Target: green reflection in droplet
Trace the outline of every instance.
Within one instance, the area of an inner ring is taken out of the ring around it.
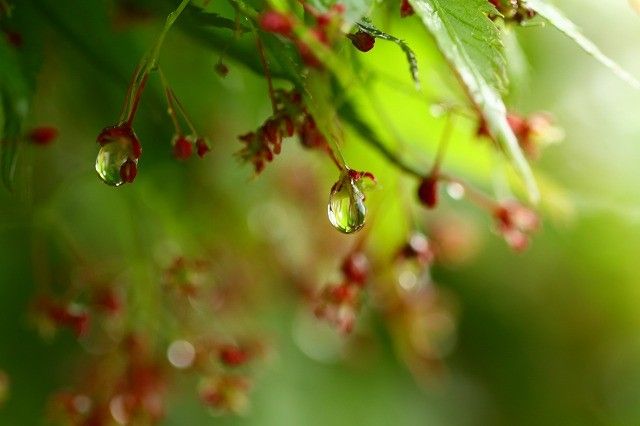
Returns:
[[[328,216],[331,223],[336,229],[343,233],[348,234],[353,233],[359,230],[364,226],[366,213],[366,207],[364,203],[365,197],[354,181],[347,174],[343,174],[338,182],[333,187],[330,194],[328,206]]]
[[[131,155],[131,144],[129,140],[125,138],[120,138],[106,144],[100,148],[96,161],[95,168],[101,180],[105,183],[112,186],[121,186],[124,182],[120,174],[121,167]],[[135,161],[137,165],[137,160],[133,160]]]

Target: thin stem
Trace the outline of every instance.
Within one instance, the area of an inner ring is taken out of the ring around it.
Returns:
[[[148,73],[152,70],[157,66],[157,62],[159,58],[160,52],[165,39],[168,32],[180,15],[184,10],[191,0],[182,0],[177,9],[170,13],[166,19],[164,27],[151,51],[148,62],[147,61],[146,66],[144,72]]]
[[[177,9],[170,13],[167,18],[164,26],[154,45],[142,59],[135,70],[134,75],[128,89],[122,113],[120,119],[120,124],[131,126],[136,114],[140,99],[144,90],[150,72],[156,68],[162,46],[168,32],[191,0],[182,0]]]
[[[343,159],[341,154],[340,157],[342,161],[339,160],[335,153],[331,148],[332,147],[326,146],[326,151],[329,156],[334,163],[340,171],[343,171],[349,168],[344,164],[344,157]]]
[[[147,81],[148,79],[148,74],[143,74],[140,78],[140,82],[134,85],[135,89],[136,90],[132,90],[133,94],[132,98],[127,101],[128,108],[125,109],[125,113],[124,120],[122,120],[127,126],[131,126],[135,117],[139,103]]]
[[[160,68],[158,69],[161,79],[162,84],[166,95],[169,106],[169,113],[173,121],[177,131],[181,134],[180,128],[177,117],[175,114],[175,110],[181,115],[187,126],[193,135],[197,135],[197,132],[185,109],[173,90],[171,88],[164,74]]]
[[[451,134],[453,129],[454,119],[452,115],[448,113],[445,124],[432,169],[430,173],[431,176],[437,176],[439,173],[451,138]]]
[[[460,185],[464,188],[464,193],[467,198],[478,206],[487,210],[490,212],[494,212],[499,207],[499,203],[495,200],[466,182],[456,177],[444,174],[440,174],[438,178],[443,181]]]
[[[274,115],[277,114],[277,106],[271,73],[270,74],[270,69],[265,55],[264,48],[262,41],[257,32],[255,32],[257,48],[259,53],[259,57],[263,67],[266,80],[267,80],[269,95],[271,101],[273,113]]]
[[[182,130],[175,112],[174,101],[174,96],[167,82],[163,72],[161,71],[159,72],[167,102],[167,111],[171,119],[175,129],[177,135],[182,135]]]
[[[179,112],[189,128],[191,132],[194,136],[198,134],[193,123],[189,117],[187,113],[180,100],[176,97],[174,92],[170,89],[169,89],[175,103]]]

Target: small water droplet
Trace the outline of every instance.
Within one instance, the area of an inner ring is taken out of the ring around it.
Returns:
[[[359,230],[364,226],[366,213],[366,207],[364,203],[365,197],[362,191],[357,185],[355,180],[347,173],[343,173],[339,181],[335,183],[331,190],[328,207],[328,216],[331,223],[336,229],[343,233],[348,234],[353,233]]]
[[[458,182],[450,182],[447,186],[446,188],[447,192],[452,199],[457,200],[461,200],[465,195],[466,191],[463,185]]]
[[[131,142],[126,138],[119,138],[102,146],[99,151],[96,161],[95,168],[102,181],[111,186],[120,186],[125,182],[121,174],[121,168],[127,160],[131,160],[137,165],[138,159],[133,159]]]

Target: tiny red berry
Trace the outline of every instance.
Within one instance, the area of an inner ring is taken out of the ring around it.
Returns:
[[[294,135],[295,131],[295,126],[294,122],[292,118],[286,115],[283,119],[284,126],[285,130],[285,133],[287,137],[291,137]]]
[[[350,303],[355,299],[356,295],[355,288],[348,283],[344,283],[330,289],[329,293],[331,298],[333,302],[337,304]]]
[[[120,168],[120,176],[124,183],[132,183],[137,175],[137,167],[136,162],[130,159],[127,159]]]
[[[202,158],[210,151],[210,147],[209,146],[204,138],[198,138],[196,141],[196,149],[197,155],[201,158]]]
[[[88,332],[90,327],[90,317],[87,312],[83,311],[78,313],[72,313],[70,319],[70,325],[77,337],[85,336]]]
[[[362,52],[367,52],[373,49],[375,42],[375,37],[363,31],[359,31],[354,34],[349,34],[348,36],[352,43],[355,48]]]
[[[429,176],[424,178],[420,184],[418,190],[418,197],[422,204],[429,208],[433,208],[437,205],[438,201],[438,180],[437,176]]]
[[[402,0],[400,11],[401,17],[406,17],[410,16],[414,14],[414,10],[408,0]]]
[[[58,135],[58,131],[55,127],[45,126],[35,128],[30,132],[28,136],[31,141],[35,144],[40,145],[48,145],[56,139]]]
[[[122,301],[120,296],[116,290],[112,288],[107,287],[102,289],[95,294],[94,298],[94,302],[96,306],[110,315],[114,315],[121,311],[122,307]]]
[[[21,48],[23,45],[23,39],[22,35],[18,32],[7,30],[5,30],[5,35],[7,42],[11,45],[16,48]]]
[[[335,3],[331,8],[332,11],[337,14],[344,14],[346,11],[346,7],[344,4],[340,3]]]
[[[370,266],[369,261],[366,255],[359,251],[357,251],[350,254],[345,258],[341,267],[342,272],[347,280],[352,283],[357,284],[361,286],[365,284],[368,276]]]
[[[192,156],[193,151],[193,147],[191,143],[188,138],[183,136],[179,136],[176,140],[174,145],[173,150],[174,157],[181,160],[185,160]]]
[[[228,366],[239,366],[247,362],[249,358],[249,353],[244,349],[235,345],[224,345],[220,350],[219,355],[221,362]]]
[[[218,62],[215,67],[215,69],[216,73],[222,77],[226,77],[228,75],[229,71],[229,69],[227,65],[222,62]]]
[[[276,11],[270,10],[260,15],[259,20],[259,24],[262,30],[288,36],[292,33],[293,27],[293,21],[290,16]]]

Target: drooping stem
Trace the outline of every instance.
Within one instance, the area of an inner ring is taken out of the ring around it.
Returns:
[[[182,135],[181,127],[176,112],[179,113],[193,135],[197,134],[195,127],[182,104],[171,88],[164,74],[160,68],[158,68],[168,105],[168,112],[172,120],[177,133]]]
[[[174,104],[174,96],[162,71],[159,72],[165,95],[167,102],[167,111],[170,117],[176,133],[178,135],[182,135],[182,130],[177,117]]]
[[[164,27],[152,48],[145,54],[134,72],[132,80],[129,86],[119,122],[120,125],[131,126],[133,121],[150,72],[156,68],[160,53],[167,34],[177,19],[184,10],[191,0],[182,0],[178,7],[167,16]]]
[[[438,179],[442,181],[459,185],[464,189],[465,196],[472,202],[478,206],[490,212],[495,211],[499,206],[499,202],[487,195],[483,192],[470,185],[466,182],[456,177],[445,174],[439,174]]]
[[[189,117],[185,109],[180,100],[176,97],[174,92],[172,91],[174,90],[169,89],[172,97],[178,110],[178,111],[184,120],[192,134],[195,136],[197,133],[192,121]]]
[[[442,135],[439,144],[434,163],[430,173],[431,176],[437,176],[439,173],[451,138],[451,134],[453,129],[454,120],[454,116],[448,113]]]
[[[267,81],[270,100],[271,100],[272,108],[274,115],[277,114],[277,106],[271,73],[266,57],[263,44],[261,38],[256,31],[256,41],[257,47],[259,54],[260,60],[264,70],[265,77]]]

